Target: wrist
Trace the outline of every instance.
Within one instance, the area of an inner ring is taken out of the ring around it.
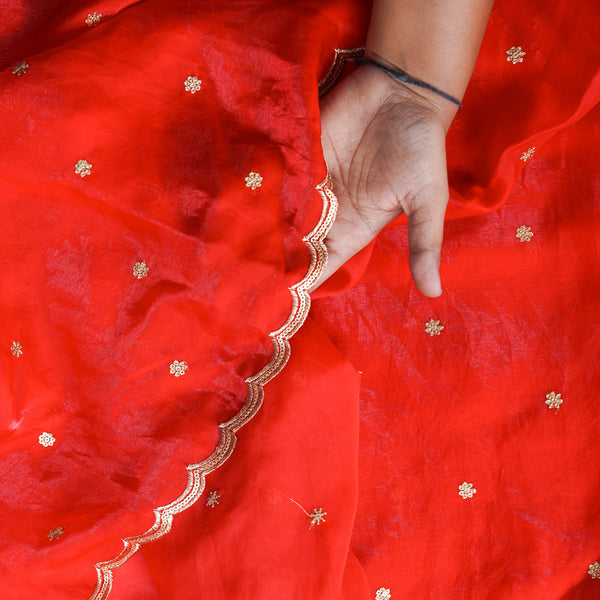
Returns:
[[[425,109],[429,110],[441,123],[446,134],[460,106],[458,99],[451,97],[442,90],[433,89],[429,82],[419,80],[373,51],[366,49],[363,60],[369,61],[360,67],[370,73],[370,79],[376,83],[372,84],[389,94],[401,97],[403,101],[409,100],[419,104]],[[400,80],[397,75],[401,75]]]

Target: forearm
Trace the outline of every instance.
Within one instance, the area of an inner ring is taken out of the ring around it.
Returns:
[[[366,56],[397,67],[413,77],[431,85],[457,98],[462,99],[472,73],[492,5],[494,0],[374,0],[373,9],[366,44]],[[442,98],[434,98],[434,94],[428,93],[429,98],[438,105],[448,126],[456,111],[456,107]]]

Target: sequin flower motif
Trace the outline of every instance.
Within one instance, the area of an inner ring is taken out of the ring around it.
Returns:
[[[515,236],[522,242],[529,242],[532,238],[534,234],[533,233],[530,227],[524,225],[517,228]]]
[[[21,344],[17,341],[13,341],[11,345],[11,354],[16,357],[20,357],[23,353],[23,348]]]
[[[52,433],[47,432],[43,432],[43,433],[39,435],[38,441],[42,446],[47,447],[52,446],[55,442],[56,441]]]
[[[250,172],[245,180],[246,187],[250,188],[254,190],[261,187],[263,179],[261,175],[257,172]]]
[[[600,563],[597,561],[593,562],[595,563],[589,565],[589,568],[588,573],[592,579],[600,579]]]
[[[188,369],[188,364],[184,361],[179,361],[175,360],[170,366],[170,373],[174,375],[175,377],[179,377],[184,375]]]
[[[524,162],[526,162],[532,157],[535,152],[536,148],[534,147],[529,148],[529,149],[522,153],[521,157],[520,155],[520,160]]]
[[[549,409],[554,409],[554,408],[558,410],[561,405],[563,401],[561,397],[561,393],[557,394],[553,391],[552,391],[546,395],[545,403]]]
[[[515,64],[523,62],[523,59],[526,54],[520,46],[514,46],[506,50],[507,59],[506,57],[507,62],[512,62],[510,63]]]
[[[19,76],[20,76],[26,73],[29,68],[29,64],[25,61],[21,61],[13,66],[12,70],[12,74]]]
[[[59,539],[61,535],[63,535],[64,531],[64,527],[57,527],[50,530],[47,535],[48,539],[51,540]]]
[[[184,83],[185,91],[189,92],[193,94],[201,90],[202,81],[195,76],[188,76]]]
[[[211,507],[212,508],[219,504],[219,500],[221,497],[216,490],[210,492],[207,500],[206,505]]]
[[[146,261],[139,261],[134,264],[133,269],[133,274],[137,279],[141,279],[147,276],[149,269],[145,262]]]
[[[472,483],[463,482],[459,487],[458,493],[463,499],[472,498],[477,490],[474,488]]]
[[[87,18],[86,18],[85,22],[88,27],[92,28],[97,26],[102,22],[103,18],[102,14],[95,12],[88,14]]]
[[[309,529],[311,529],[314,525],[318,525],[322,522],[326,522],[325,517],[327,513],[323,511],[323,508],[314,508],[312,513],[310,515],[302,506],[302,505],[292,498],[289,499],[295,504],[303,511],[305,515],[311,519]]]
[[[440,324],[439,320],[430,319],[425,326],[425,331],[431,336],[439,335],[444,328],[444,326]]]
[[[375,599],[376,600],[391,600],[391,594],[389,589],[385,588],[381,588],[376,592]]]
[[[75,173],[79,175],[83,178],[91,173],[91,169],[93,165],[83,159],[77,161],[75,168]]]
[[[310,526],[311,528],[315,525],[319,525],[322,522],[326,522],[325,517],[328,514],[321,508],[315,508],[309,516],[311,518],[311,522]]]

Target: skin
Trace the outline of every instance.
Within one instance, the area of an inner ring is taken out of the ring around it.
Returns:
[[[323,101],[321,107],[322,141],[324,154],[340,206],[337,218],[325,241],[329,251],[329,261],[320,283],[327,279],[346,261],[371,242],[384,227],[404,212],[408,216],[409,239],[409,263],[414,284],[424,296],[435,297],[442,293],[439,269],[445,211],[448,199],[445,137],[457,109],[456,105],[430,91],[394,80],[378,68],[364,64],[342,81]],[[462,98],[472,72],[492,5],[492,0],[375,0],[366,45],[365,57],[393,68],[397,68],[458,98]]]

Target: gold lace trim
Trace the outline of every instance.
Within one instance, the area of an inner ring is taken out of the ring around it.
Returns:
[[[363,56],[365,49],[363,46],[358,48],[348,49],[336,49],[334,60],[328,72],[325,76],[319,83],[319,99],[321,99],[327,95],[335,85],[341,76],[347,61],[356,59]]]
[[[201,496],[205,488],[205,475],[219,468],[229,458],[235,446],[236,438],[235,433],[256,415],[262,404],[264,393],[263,386],[275,377],[284,367],[290,356],[289,340],[296,332],[306,319],[310,306],[310,297],[308,291],[318,279],[323,271],[327,262],[327,249],[323,242],[336,217],[338,206],[338,201],[332,189],[330,178],[328,174],[324,181],[316,187],[323,201],[323,210],[319,221],[313,231],[303,238],[311,253],[311,262],[305,277],[298,283],[290,288],[293,303],[290,315],[283,326],[270,334],[274,349],[270,362],[257,374],[247,379],[248,397],[240,412],[232,419],[220,425],[220,440],[212,454],[204,460],[186,467],[188,480],[187,486],[182,494],[171,503],[154,509],[155,524],[143,534],[123,539],[123,551],[111,560],[95,564],[97,575],[97,586],[89,600],[105,600],[111,592],[114,570],[122,565],[137,552],[142,545],[160,538],[170,531],[174,516],[192,506]]]

